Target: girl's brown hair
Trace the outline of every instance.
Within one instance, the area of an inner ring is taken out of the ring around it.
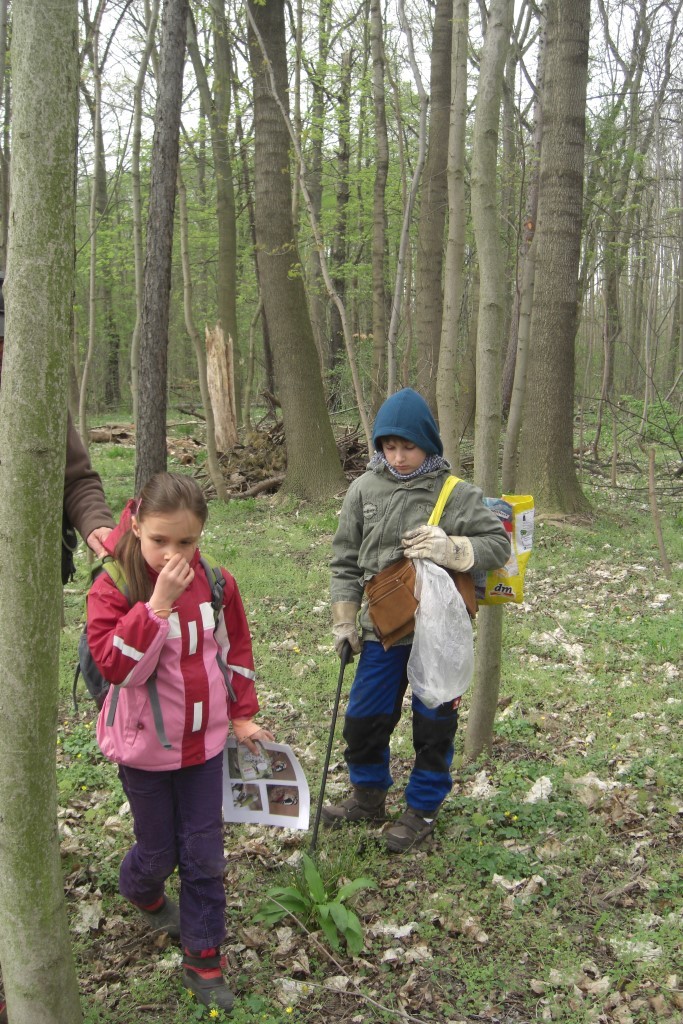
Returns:
[[[155,475],[144,485],[138,498],[135,514],[136,520],[141,523],[149,515],[164,515],[178,511],[188,510],[195,515],[203,527],[208,515],[208,507],[200,487],[192,478],[178,474],[162,472]],[[125,533],[116,546],[115,557],[122,567],[125,575],[131,604],[141,601],[146,602],[152,596],[153,588],[145,560],[142,555],[140,541],[131,528]]]

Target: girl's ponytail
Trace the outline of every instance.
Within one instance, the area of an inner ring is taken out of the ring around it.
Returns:
[[[131,605],[139,601],[146,602],[150,599],[153,591],[153,584],[151,580],[143,557],[139,538],[129,529],[118,542],[115,552],[115,557],[123,569],[127,585],[129,598]]]

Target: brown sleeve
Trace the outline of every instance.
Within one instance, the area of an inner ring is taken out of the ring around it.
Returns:
[[[107,504],[100,476],[92,467],[88,454],[69,414],[67,426],[67,445],[64,490],[64,504],[68,518],[85,540],[92,531],[101,527],[114,527],[115,523],[111,512]]]

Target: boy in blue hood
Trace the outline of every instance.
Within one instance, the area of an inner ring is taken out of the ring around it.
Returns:
[[[403,558],[427,558],[448,569],[465,572],[475,569],[487,570],[503,566],[511,554],[508,536],[497,518],[484,503],[481,490],[461,480],[452,491],[438,527],[426,525],[451,468],[443,456],[443,447],[435,421],[424,398],[408,387],[387,398],[375,419],[372,441],[376,450],[364,474],[351,483],[345,498],[333,544],[331,596],[335,648],[340,655],[346,640],[360,658],[346,711],[344,733],[352,793],[343,803],[323,807],[323,823],[333,827],[359,821],[384,822],[386,794],[393,782],[389,768],[391,735],[399,721],[403,700],[408,685],[407,666],[413,640],[412,633],[385,650],[374,631],[363,597],[364,585],[380,571]],[[421,843],[433,830],[439,808],[452,786],[450,774],[460,697],[431,710],[412,695],[412,711],[415,760],[405,792],[407,809],[383,831],[388,850],[401,853]]]

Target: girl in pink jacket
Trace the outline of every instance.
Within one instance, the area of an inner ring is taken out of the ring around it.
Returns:
[[[120,892],[138,908],[153,927],[180,938],[183,949],[183,982],[203,1004],[231,1010],[234,999],[223,978],[220,946],[226,936],[222,813],[223,791],[222,775],[223,751],[231,722],[236,738],[255,750],[255,740],[273,740],[272,734],[251,721],[259,708],[255,690],[251,640],[239,591],[233,577],[223,569],[223,603],[217,619],[212,604],[212,587],[200,562],[198,545],[208,511],[201,489],[190,477],[160,472],[145,485],[137,501],[128,503],[118,526],[104,543],[124,571],[127,593],[122,592],[107,572],[99,575],[88,596],[88,643],[102,675],[112,684],[97,721],[97,739],[104,754],[119,765],[119,774],[133,814],[136,841],[120,867]],[[181,885],[179,907],[164,891],[165,882],[177,866]]]

